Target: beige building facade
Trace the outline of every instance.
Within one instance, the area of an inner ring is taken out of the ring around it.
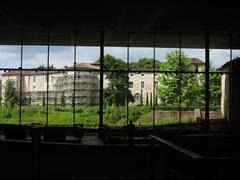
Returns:
[[[98,71],[99,71],[99,64],[91,63],[81,63],[76,65],[76,70],[85,70],[83,71],[71,71],[74,69],[70,68],[66,69],[67,70],[63,72],[55,71],[53,70],[49,71],[48,88],[48,96],[47,93],[47,71],[22,71],[22,104],[41,105],[47,102],[47,95],[48,97],[48,103],[51,105],[57,105],[61,104],[63,97],[66,105],[71,105],[75,98],[75,104],[80,106],[85,105],[95,105],[99,104],[100,75]],[[129,89],[134,97],[134,103],[132,104],[138,105],[142,103],[144,104],[154,102],[154,87],[157,88],[159,84],[157,78],[158,80],[159,73],[153,73],[152,70],[144,69],[140,70],[136,70],[128,73],[129,79]],[[2,98],[2,103],[4,103],[4,94],[6,82],[9,78],[15,82],[18,92],[20,88],[20,76],[19,71],[11,71],[3,74],[2,77],[2,90],[1,94]],[[193,65],[191,70],[198,71],[202,71],[206,65],[201,60],[196,58],[192,58],[192,63]],[[107,88],[109,81],[104,73],[103,89]]]

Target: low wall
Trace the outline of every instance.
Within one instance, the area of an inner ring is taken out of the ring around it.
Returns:
[[[165,119],[174,120],[179,119],[180,114],[179,111],[155,111],[155,119],[156,121],[161,120],[167,120]],[[195,120],[195,118],[194,111],[181,111],[181,119],[191,120]],[[209,114],[210,119],[220,119],[222,118],[222,114],[221,111],[210,111]],[[202,118],[205,118],[205,111],[200,112],[202,113]]]

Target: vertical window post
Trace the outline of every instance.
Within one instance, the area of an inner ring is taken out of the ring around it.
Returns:
[[[210,70],[209,63],[209,56],[210,58],[209,51],[209,33],[206,33],[205,36],[205,56],[206,64],[206,68],[205,73],[206,71],[205,78],[205,104],[206,102],[205,107],[205,128],[208,129],[209,127],[209,102],[210,98],[209,100],[210,95],[209,86],[209,68]]]
[[[232,35],[230,35],[230,67],[229,80],[230,78],[229,85],[229,103],[228,101],[229,105],[229,109],[228,113],[229,113],[229,114],[226,116],[230,119],[232,118],[231,115],[232,117],[231,113],[230,114],[229,112],[230,112],[232,112],[232,88],[233,80],[232,82],[233,77],[233,73],[232,60],[233,60],[232,57],[232,47],[233,49],[232,44]]]
[[[130,72],[129,65],[129,41],[130,35],[128,32],[127,37],[127,74],[128,78],[127,85],[127,92],[126,96],[127,100],[126,101],[127,115],[127,126],[129,123],[129,99],[128,101],[129,97],[129,70]]]
[[[154,100],[153,107],[153,128],[155,125],[155,103],[156,105],[155,99],[156,87],[155,82],[156,66],[156,37],[154,33],[153,35],[153,102]],[[150,101],[152,100],[150,97]],[[152,103],[151,101],[150,104]]]
[[[182,75],[183,77],[182,70],[182,34],[179,34],[179,70],[178,68],[179,78],[178,87],[179,95],[178,93],[179,99],[178,103],[179,117],[179,125],[181,125],[181,124],[182,116],[181,118],[182,113],[181,112],[182,108],[181,103],[182,105],[182,77],[183,79]]]
[[[103,80],[104,76],[103,72],[104,70],[104,32],[101,32],[100,37],[100,101],[99,118],[99,129],[101,130],[103,127],[103,84],[104,78]]]
[[[21,126],[22,122],[22,72],[23,56],[23,31],[21,34],[21,51],[20,64],[20,68],[19,66],[20,72],[20,80],[19,84],[20,82],[19,87],[20,88],[19,91],[20,95],[19,96],[19,123]]]
[[[48,40],[47,45],[47,78],[46,76],[47,84],[47,96],[46,111],[46,126],[48,126],[48,113],[49,115],[48,109],[48,105],[49,101],[48,103],[49,97],[49,60],[50,46],[50,33],[48,29],[47,38],[47,42]]]
[[[72,96],[73,100],[73,127],[75,124],[75,107],[76,101],[75,103],[76,89],[76,32],[74,32],[74,87],[73,98]]]

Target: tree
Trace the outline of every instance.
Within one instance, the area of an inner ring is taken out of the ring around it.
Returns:
[[[11,110],[14,106],[15,105],[18,103],[19,103],[19,93],[18,93],[16,88],[15,85],[15,81],[11,79],[9,79],[6,81],[5,90],[4,98],[5,102],[5,105]]]
[[[61,100],[61,106],[64,107],[65,107],[65,94],[63,90]]]
[[[201,105],[204,99],[202,91],[203,83],[199,79],[198,74],[184,73],[166,73],[158,75],[159,86],[157,88],[157,95],[158,97],[164,105],[167,104],[175,105],[179,103],[181,96],[181,101],[185,106],[189,107],[195,105]],[[190,58],[182,52],[177,51],[173,51],[168,53],[166,57],[166,61],[160,65],[160,69],[165,71],[186,72],[192,67],[192,63]]]
[[[130,69],[153,69],[154,67],[154,59],[152,58],[142,58],[137,61],[139,62],[130,62],[129,65]],[[160,62],[159,60],[155,60],[155,68],[160,68],[161,63]]]
[[[152,106],[152,91],[150,94],[150,106]]]
[[[149,106],[149,103],[148,92],[146,94],[146,105]]]
[[[141,90],[140,99],[140,104],[142,107],[143,103],[143,90]]]
[[[213,73],[215,74],[211,74],[209,78],[209,82],[210,86],[209,89],[210,95],[209,99],[213,104],[214,105],[218,104],[218,105],[220,104],[221,94],[221,74],[219,74]],[[211,72],[220,72],[216,69],[215,69],[211,68]]]
[[[218,105],[220,104],[221,96],[221,74],[217,74],[218,71],[219,73],[219,70],[211,66],[211,63],[210,65],[210,72],[215,72],[211,74],[210,73],[209,80],[209,100],[212,105]],[[202,83],[203,84],[202,89],[203,94],[205,91],[205,79],[203,75],[201,77],[200,75],[200,80]]]
[[[131,92],[128,88],[127,86],[127,82],[129,79],[128,74],[123,71],[127,69],[127,65],[123,60],[115,58],[116,57],[107,54],[104,58],[104,68],[107,70],[119,70],[119,72],[107,71],[105,72],[106,76],[106,79],[109,81],[108,86],[104,91],[104,100],[106,104],[120,106],[125,105],[126,102],[133,102],[134,100],[133,96]],[[128,91],[128,99],[126,99],[126,95]]]
[[[43,63],[41,66],[40,64],[37,68],[37,69],[42,70],[47,70],[47,68]],[[49,69],[56,69],[56,66],[55,68],[53,64],[49,66]]]

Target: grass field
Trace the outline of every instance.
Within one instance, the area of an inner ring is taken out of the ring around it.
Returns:
[[[136,125],[153,125],[152,118],[153,114],[152,107],[146,106],[130,106],[129,111],[128,118],[127,115],[126,107],[117,107],[109,106],[104,108],[103,120],[105,125],[120,126],[126,125],[127,119],[132,122]],[[48,125],[70,126],[73,125],[73,107],[61,107],[49,106],[48,113]],[[85,126],[97,126],[99,122],[99,106],[92,106],[88,107],[75,107],[75,124],[82,124]],[[46,118],[47,111],[46,107],[38,106],[22,106],[21,113],[21,123],[25,124],[39,123],[45,126],[47,117]],[[9,116],[9,110],[3,105],[0,109],[0,124],[19,124],[19,117],[20,111],[19,107],[16,107],[11,110]],[[161,120],[155,119],[155,125],[159,125],[178,124],[179,122],[178,118],[166,118]],[[190,124],[194,123],[194,116],[193,118],[183,119],[182,118],[181,123],[186,124]]]

